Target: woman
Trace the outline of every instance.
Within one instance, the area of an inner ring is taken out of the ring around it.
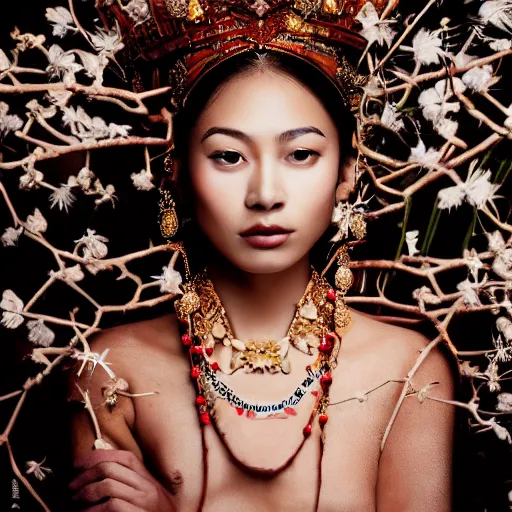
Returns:
[[[98,354],[109,348],[108,360],[113,371],[128,382],[132,394],[156,391],[154,395],[134,398],[120,396],[113,410],[103,403],[102,389],[110,377],[100,368],[79,383],[83,389],[88,388],[103,437],[114,449],[92,451],[95,435],[86,410],[73,417],[74,459],[78,472],[70,486],[73,497],[87,511],[225,511],[232,510],[255,511],[446,511],[451,509],[451,461],[454,414],[452,407],[429,399],[421,404],[414,392],[406,399],[386,434],[404,379],[428,339],[411,330],[382,323],[365,314],[351,310],[352,323],[344,329],[337,361],[330,360],[329,405],[309,422],[316,399],[325,387],[312,388],[289,410],[257,420],[246,410],[217,397],[214,414],[204,417],[204,394],[196,396],[196,379],[191,375],[189,347],[184,348],[183,327],[175,314],[111,329],[96,338],[90,348]],[[273,52],[247,52],[222,63],[207,74],[192,91],[180,119],[176,119],[175,159],[183,200],[193,221],[185,227],[194,274],[206,265],[207,275],[224,310],[236,342],[207,344],[199,350],[209,366],[224,369],[219,378],[235,394],[250,403],[278,403],[292,394],[319,356],[320,346],[299,350],[292,346],[276,366],[256,369],[241,359],[231,360],[248,349],[235,350],[239,341],[248,348],[250,340],[288,340],[297,305],[304,299],[312,273],[311,264],[327,262],[327,234],[336,200],[347,200],[354,184],[354,162],[350,157],[351,125],[339,104],[341,99],[329,82],[308,64]],[[414,391],[438,382],[428,393],[438,398],[452,399],[453,383],[449,365],[440,352],[431,352],[413,379]]]

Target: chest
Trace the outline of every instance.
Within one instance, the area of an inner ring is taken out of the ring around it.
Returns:
[[[249,471],[235,460],[227,446],[227,440],[211,425],[205,427],[203,436],[194,403],[195,395],[187,364],[169,365],[166,372],[155,372],[152,382],[145,381],[144,387],[133,392],[155,391],[159,394],[135,400],[136,416],[134,430],[150,471],[174,494],[177,510],[189,511],[200,510],[204,511],[243,510],[247,512],[273,510],[300,512],[317,510],[321,512],[375,510],[374,491],[377,479],[380,441],[391,412],[389,408],[389,389],[370,395],[367,400],[350,399],[360,394],[367,382],[353,382],[353,372],[348,368],[337,367],[335,378],[336,385],[331,391],[331,402],[342,402],[328,408],[329,420],[324,429],[324,442],[322,451],[319,425],[315,422],[312,435],[305,441],[297,455],[285,469],[271,476]],[[293,435],[301,432],[301,425],[293,425],[294,417],[289,420],[253,420],[249,427],[231,431],[243,438],[236,443],[246,443],[253,454],[267,450],[293,450]]]

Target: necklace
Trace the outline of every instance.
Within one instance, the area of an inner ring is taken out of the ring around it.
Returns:
[[[198,395],[196,399],[201,423],[207,426],[215,416],[215,400],[221,399],[229,403],[240,415],[244,414],[250,418],[284,417],[295,414],[295,407],[309,391],[317,398],[308,422],[303,431],[306,438],[311,434],[313,421],[317,414],[322,428],[327,422],[326,408],[329,402],[329,389],[332,382],[331,372],[335,367],[342,338],[335,323],[336,312],[343,308],[349,313],[339,294],[335,293],[327,281],[312,268],[312,275],[305,292],[298,304],[287,335],[278,342],[271,340],[260,341],[250,340],[245,344],[235,337],[223,307],[205,270],[199,274],[189,283],[185,284],[183,296],[174,303],[177,316],[183,331],[181,338],[183,345],[188,348],[192,367],[191,376],[196,382]],[[307,367],[307,377],[300,383],[292,394],[275,403],[254,403],[239,397],[217,374],[229,374],[243,367],[248,373],[264,371],[290,373],[291,369],[288,359],[288,352],[290,345],[307,354],[318,353],[315,363]],[[218,342],[232,349],[230,369],[226,372],[211,357]]]
[[[327,281],[319,276],[312,268],[312,276],[302,297],[298,304],[292,321],[285,337],[279,341],[271,340],[249,340],[246,344],[235,337],[224,308],[214,289],[213,284],[204,271],[196,276],[190,285],[185,285],[185,292],[182,298],[174,303],[179,321],[186,322],[191,314],[195,332],[209,357],[217,344],[222,344],[231,350],[231,359],[229,368],[220,368],[225,373],[233,373],[242,368],[248,373],[268,371],[270,373],[282,372],[288,374],[291,370],[288,356],[290,345],[308,355],[312,355],[314,350],[320,350],[321,341],[329,331],[333,331],[333,316],[335,308],[336,297]]]

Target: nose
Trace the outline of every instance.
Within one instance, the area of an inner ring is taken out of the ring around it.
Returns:
[[[273,160],[261,161],[262,162],[255,166],[248,183],[247,192],[245,202],[246,207],[250,209],[267,210],[273,210],[282,208],[285,203],[285,192],[284,181],[278,165]]]

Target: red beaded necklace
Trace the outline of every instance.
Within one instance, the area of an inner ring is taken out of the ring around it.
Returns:
[[[213,326],[221,324],[226,327],[227,332],[232,332],[224,309],[205,271],[197,275],[190,284],[185,284],[183,297],[175,301],[175,308],[182,331],[181,339],[184,347],[188,349],[191,366],[191,377],[194,381],[197,393],[196,403],[201,424],[208,425],[212,422],[215,400],[220,399],[228,401],[240,415],[245,414],[251,418],[278,416],[285,414],[294,415],[294,407],[315,382],[319,383],[318,389],[309,391],[317,398],[308,422],[303,431],[306,438],[311,434],[314,418],[318,415],[322,429],[328,419],[326,412],[329,401],[329,389],[332,382],[332,371],[336,366],[336,362],[342,338],[335,332],[334,314],[343,298],[331,288],[328,282],[312,268],[312,277],[301,300],[297,305],[296,312],[289,330],[289,336],[292,340],[292,345],[301,350],[313,354],[316,346],[318,354],[317,361],[306,368],[310,380],[304,380],[296,389],[295,394],[276,404],[265,404],[251,403],[239,397],[215,375],[222,372],[218,362],[210,360],[215,350],[211,343]],[[301,316],[302,308],[307,304],[316,311],[310,318]],[[318,343],[303,342],[318,335]]]

